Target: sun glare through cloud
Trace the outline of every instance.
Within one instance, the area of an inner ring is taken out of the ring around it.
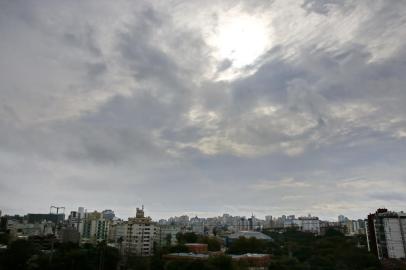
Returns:
[[[266,20],[261,15],[257,16],[248,14],[240,13],[236,14],[232,13],[220,17],[217,27],[214,32],[213,36],[209,39],[209,43],[214,47],[214,56],[219,62],[228,61],[229,63],[228,67],[223,70],[221,77],[230,79],[239,74],[241,69],[253,64],[258,58],[270,48],[271,44],[271,31]]]

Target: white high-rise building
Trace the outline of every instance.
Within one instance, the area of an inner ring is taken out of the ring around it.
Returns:
[[[403,219],[399,216],[393,216],[385,218],[383,220],[384,231],[386,239],[386,245],[389,259],[390,258],[402,259],[406,258],[405,231],[406,233],[406,215],[403,215]]]
[[[290,216],[284,220],[283,227],[286,228],[295,228],[299,230],[304,232],[308,232],[316,234],[320,234],[320,223],[321,223],[318,217],[314,217],[309,214],[307,217],[300,217],[296,219],[294,215]]]
[[[402,259],[406,259],[406,213],[402,212],[391,212],[384,209],[378,209],[377,213],[368,215],[368,232],[367,236],[368,240],[368,246],[369,250],[377,255],[381,259],[385,258]]]
[[[313,217],[310,215],[306,217],[299,217],[300,224],[301,226],[301,230],[304,232],[310,232],[316,234],[320,234],[320,221],[318,217]]]

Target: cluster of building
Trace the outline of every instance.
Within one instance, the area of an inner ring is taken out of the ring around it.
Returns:
[[[280,217],[274,218],[271,216],[266,216],[265,221],[264,228],[269,229],[285,229],[294,228],[300,231],[306,232],[313,233],[317,235],[324,235],[327,230],[332,228],[350,236],[355,235],[365,234],[365,221],[361,219],[356,220],[352,220],[342,215],[338,216],[338,221],[328,221],[320,220],[318,217],[309,215],[307,216],[296,217],[295,215],[283,215]]]
[[[406,214],[391,212],[385,209],[380,209],[375,213],[369,215],[367,220],[352,220],[342,215],[338,216],[338,221],[322,221],[317,217],[311,215],[299,217],[292,215],[277,217],[267,216],[263,219],[258,219],[253,215],[249,218],[224,214],[218,217],[204,218],[183,216],[160,220],[156,222],[149,217],[145,216],[143,207],[136,209],[136,216],[124,220],[117,218],[112,210],[87,212],[83,207],[79,207],[77,211],[71,211],[67,219],[64,214],[29,214],[23,217],[19,216],[2,216],[0,211],[0,232],[7,232],[14,238],[29,238],[49,244],[49,241],[56,241],[82,243],[95,243],[104,241],[120,250],[122,254],[134,254],[140,256],[149,256],[153,254],[154,247],[177,245],[177,233],[193,232],[199,235],[204,235],[216,237],[225,243],[243,236],[248,238],[252,237],[264,240],[272,240],[260,231],[265,230],[285,230],[293,228],[300,231],[312,233],[316,235],[323,235],[330,227],[347,235],[355,235],[366,234],[368,239],[368,249],[380,258],[405,258],[406,250],[405,240],[406,224]]]
[[[365,221],[361,219],[353,220],[341,215],[338,217],[338,221],[324,221],[315,216],[310,215],[306,216],[297,217],[294,215],[282,215],[281,217],[265,216],[265,219],[256,218],[253,214],[251,217],[247,218],[243,216],[232,216],[228,214],[223,214],[223,216],[207,218],[200,218],[196,217],[190,218],[186,215],[178,217],[172,217],[168,219],[162,219],[157,222],[161,225],[174,225],[194,232],[198,234],[218,234],[224,232],[228,232],[232,233],[240,231],[260,231],[264,229],[281,230],[292,228],[300,231],[312,233],[319,235],[323,235],[329,228],[333,228],[347,235],[352,235],[365,234]]]
[[[218,217],[203,218],[195,217],[190,218],[186,214],[179,217],[173,217],[166,219],[162,219],[157,222],[161,225],[175,225],[184,229],[189,230],[198,234],[215,234],[220,231],[223,230],[234,232],[239,231],[255,230],[259,230],[264,227],[264,220],[257,219],[253,214],[249,219],[244,216],[233,216],[228,214],[224,214]]]

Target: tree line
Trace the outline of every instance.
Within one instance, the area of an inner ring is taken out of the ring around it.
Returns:
[[[324,237],[292,230],[284,232],[264,232],[273,238],[273,241],[264,241],[253,238],[246,238],[242,237],[231,242],[225,254],[211,257],[207,260],[176,260],[168,261],[163,258],[165,254],[177,252],[188,252],[186,243],[207,243],[209,251],[219,251],[223,245],[217,237],[199,236],[193,233],[185,233],[176,235],[178,244],[174,246],[168,245],[162,248],[155,247],[154,256],[148,257],[128,256],[122,257],[117,249],[109,246],[104,241],[96,245],[55,244],[52,256],[49,250],[41,251],[34,243],[27,240],[19,240],[11,242],[6,250],[0,251],[0,270],[19,270],[38,269],[51,270],[55,269],[68,270],[76,269],[81,270],[117,269],[130,270],[186,270],[190,269],[197,270],[242,270],[248,267],[244,262],[234,262],[229,255],[234,254],[257,253],[271,254],[271,262],[268,270],[376,270],[383,269],[380,261],[367,251],[365,237],[347,237],[337,231],[329,230]],[[395,270],[406,270],[399,265],[392,265],[390,269]],[[4,236],[0,240],[5,241]]]

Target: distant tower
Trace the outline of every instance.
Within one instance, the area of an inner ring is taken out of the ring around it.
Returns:
[[[144,206],[142,206],[141,210],[140,208],[136,208],[136,218],[144,218]]]

